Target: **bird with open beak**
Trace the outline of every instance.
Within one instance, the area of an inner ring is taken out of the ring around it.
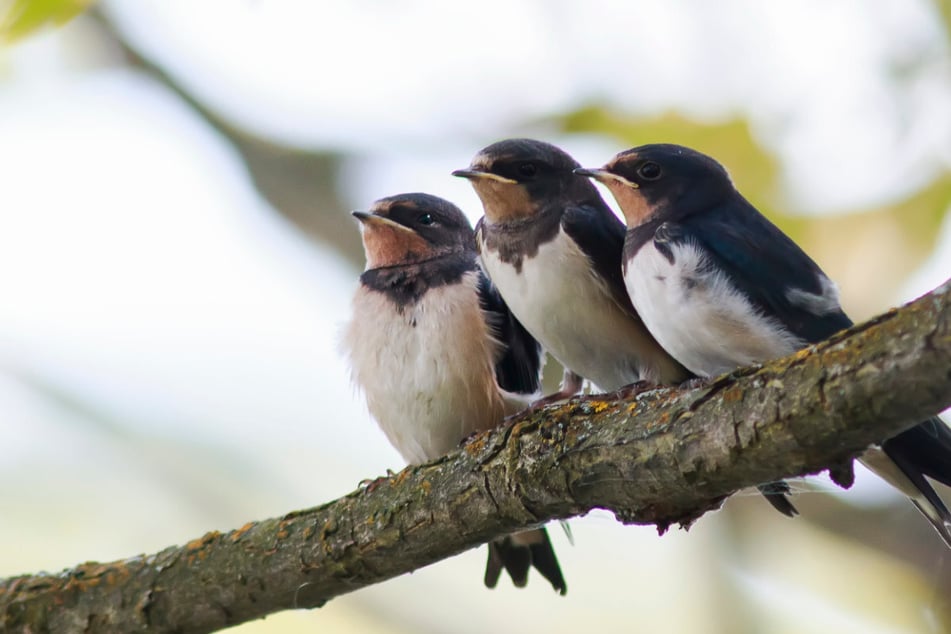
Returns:
[[[575,170],[577,174],[597,179],[613,193],[627,221],[623,263],[624,281],[631,300],[654,337],[680,362],[699,377],[712,377],[740,367],[781,357],[853,325],[840,306],[837,288],[815,262],[753,206],[735,188],[725,169],[715,159],[683,146],[654,143],[616,154],[603,168]],[[951,431],[939,418],[932,418],[867,450],[859,460],[910,498],[951,548],[951,515],[925,476],[951,487]]]
[[[573,171],[581,166],[568,154],[552,144],[530,139],[507,139],[488,146],[476,155],[469,167],[452,173],[469,180],[483,203],[485,216],[477,223],[476,236],[483,267],[516,317],[542,346],[566,368],[561,391],[543,400],[549,402],[571,396],[580,390],[583,378],[610,392],[640,381],[663,385],[677,385],[693,376],[654,339],[633,306],[624,285],[620,264],[626,229],[589,180]],[[785,495],[789,488],[782,482],[763,485],[760,489],[775,508],[791,517],[796,511]]]
[[[412,193],[377,200],[368,212],[352,212],[360,223],[367,264],[353,299],[353,315],[344,332],[343,347],[350,359],[353,379],[366,395],[368,409],[394,447],[410,463],[419,463],[439,457],[457,448],[469,435],[498,426],[506,416],[521,410],[540,390],[542,359],[540,347],[510,312],[478,265],[473,231],[466,216],[453,204],[432,195]],[[494,588],[504,567],[518,587],[526,585],[530,568],[534,567],[563,595],[566,584],[544,527],[510,535],[490,543],[485,584]]]

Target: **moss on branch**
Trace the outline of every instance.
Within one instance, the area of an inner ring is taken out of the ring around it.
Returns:
[[[747,368],[694,390],[656,389],[618,400],[609,395],[583,398],[519,416],[497,430],[476,436],[464,448],[437,461],[409,468],[375,485],[321,506],[246,525],[227,533],[215,532],[158,553],[105,564],[87,563],[58,574],[36,574],[0,580],[0,630],[7,632],[209,632],[288,608],[319,607],[334,597],[418,569],[502,535],[546,521],[585,514],[595,508],[611,509],[622,523],[655,524],[662,530],[674,523],[689,524],[737,490],[760,483],[832,469],[840,481],[848,481],[850,460],[871,443],[884,439],[951,405],[951,283],[932,293],[801,352],[759,368]]]

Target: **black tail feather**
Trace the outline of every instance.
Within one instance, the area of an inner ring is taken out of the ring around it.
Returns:
[[[484,581],[486,586],[490,588],[495,588],[504,568],[516,587],[525,587],[527,583],[529,570],[531,566],[531,554],[530,549],[516,546],[511,543],[511,538],[507,537],[488,543],[489,551]]]
[[[948,509],[942,503],[939,507],[932,502],[932,509],[916,500],[912,499],[914,505],[931,523],[948,548],[951,548],[951,517],[948,513]],[[932,495],[936,497],[934,490],[926,484]],[[937,511],[937,516],[934,516],[934,511]]]
[[[897,456],[902,456],[916,472],[927,476],[951,488],[951,429],[940,418],[934,417],[886,441],[881,446],[894,461]],[[903,471],[907,468],[902,465]]]
[[[554,589],[562,595],[566,594],[567,588],[558,562],[546,530],[542,528],[506,536],[488,544],[489,551],[484,580],[486,587],[493,588],[497,585],[503,569],[508,573],[516,587],[527,586],[529,570],[534,567],[549,581]]]
[[[781,513],[789,517],[796,517],[799,513],[788,497],[791,491],[789,485],[784,481],[777,481],[758,485],[758,489],[772,506]]]
[[[920,495],[917,499],[912,497],[912,502],[933,525],[949,548],[951,548],[951,512],[925,477],[929,477],[947,486],[951,486],[951,429],[936,416],[882,443],[882,449],[908,479]]]

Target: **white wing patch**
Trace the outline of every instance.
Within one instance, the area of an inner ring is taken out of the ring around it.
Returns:
[[[625,283],[633,303],[650,331],[668,352],[688,369],[701,376],[714,376],[744,366],[787,355],[806,344],[797,337],[776,320],[761,314],[721,271],[707,265],[706,256],[700,248],[692,244],[671,245],[673,264],[648,241],[625,268]]]
[[[832,313],[841,310],[838,287],[833,281],[820,272],[818,278],[821,290],[818,294],[811,293],[798,288],[791,288],[786,291],[786,297],[789,302],[815,315],[820,316]]]

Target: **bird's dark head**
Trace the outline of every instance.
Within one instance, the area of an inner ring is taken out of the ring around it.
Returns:
[[[664,217],[682,217],[711,208],[735,193],[734,187],[725,169],[711,157],[686,147],[672,144],[649,144],[618,153],[603,168],[575,170],[577,174],[588,176],[602,182],[615,196],[629,227],[636,227],[653,218]]]
[[[530,139],[508,139],[487,146],[476,155],[468,168],[454,171],[452,175],[469,179],[482,202],[488,222],[501,223],[531,217],[553,200],[575,203],[581,203],[600,198],[597,190],[584,178],[572,172],[580,166],[570,155],[552,144]]]
[[[475,250],[474,232],[467,218],[458,207],[439,197],[421,193],[409,193],[384,198],[374,202],[368,212],[356,211],[352,214],[361,222],[361,233],[367,260],[367,270],[378,268],[413,264],[449,254]]]

